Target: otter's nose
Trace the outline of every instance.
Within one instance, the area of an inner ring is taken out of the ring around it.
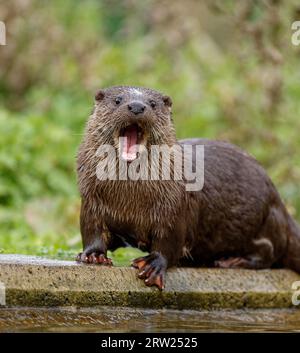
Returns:
[[[143,113],[146,107],[143,103],[139,102],[131,102],[128,106],[129,111],[130,111],[136,115],[139,114]]]

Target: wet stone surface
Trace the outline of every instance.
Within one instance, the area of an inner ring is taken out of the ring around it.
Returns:
[[[184,268],[170,269],[167,274],[165,290],[161,292],[156,288],[148,288],[138,279],[136,270],[125,267],[106,267],[94,265],[84,265],[68,261],[59,261],[27,256],[15,255],[0,255],[0,281],[5,285],[6,297],[6,305],[11,306],[38,307],[78,306],[85,307],[104,306],[146,308],[157,309],[161,308],[178,309],[196,309],[200,310],[221,309],[262,308],[285,308],[292,307],[292,283],[300,280],[300,276],[289,270],[262,270],[258,271],[248,270],[206,269]]]

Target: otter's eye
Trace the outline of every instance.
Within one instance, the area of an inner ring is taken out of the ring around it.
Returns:
[[[151,107],[154,108],[156,107],[156,102],[152,100],[149,102]]]
[[[122,97],[118,97],[115,99],[115,102],[118,106],[122,101]]]

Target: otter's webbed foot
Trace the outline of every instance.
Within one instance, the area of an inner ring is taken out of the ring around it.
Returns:
[[[78,262],[80,262],[88,264],[97,264],[101,265],[112,266],[113,264],[111,259],[106,257],[103,253],[95,251],[87,250],[85,250],[77,255],[76,260]]]
[[[133,260],[132,265],[135,268],[139,269],[138,276],[140,279],[144,279],[144,281],[147,286],[151,286],[155,285],[161,290],[164,288],[165,276],[167,265],[167,261],[164,256],[157,252],[152,252],[150,255]]]
[[[259,268],[259,263],[252,259],[248,259],[241,257],[232,257],[225,259],[221,259],[217,261],[214,262],[215,267],[224,268],[235,268],[254,269]]]

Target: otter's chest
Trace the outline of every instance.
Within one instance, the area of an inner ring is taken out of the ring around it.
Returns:
[[[140,230],[149,231],[156,225],[169,221],[175,217],[180,207],[180,195],[177,195],[176,191],[172,185],[166,184],[152,183],[144,181],[134,181],[136,182],[127,181],[119,182],[110,182],[99,189],[99,199],[102,211],[111,224],[115,224],[119,227],[121,226],[139,231]]]

